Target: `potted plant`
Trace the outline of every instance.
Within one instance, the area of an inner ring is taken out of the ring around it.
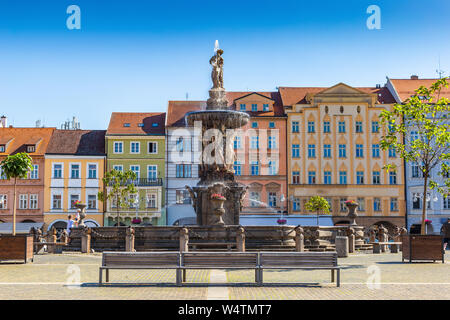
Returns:
[[[87,215],[86,214],[86,209],[87,205],[82,203],[80,200],[78,200],[74,202],[74,207],[78,209],[79,210],[77,210],[79,214],[78,227],[83,227],[85,226],[84,221]]]
[[[281,218],[277,220],[277,223],[280,225],[285,225],[287,222],[287,220],[283,218]]]
[[[312,196],[305,205],[306,209],[312,212],[316,212],[317,218],[317,226],[319,226],[319,215],[321,211],[324,214],[329,214],[330,212],[330,206],[327,200],[324,198],[320,196]]]
[[[224,225],[225,224],[222,217],[225,212],[224,206],[224,202],[227,200],[223,195],[218,193],[215,193],[211,195],[211,199],[212,201],[215,205],[214,213],[218,216],[218,221],[216,224],[220,225]]]
[[[142,222],[140,218],[133,218],[132,220],[132,224],[141,224],[141,222]]]

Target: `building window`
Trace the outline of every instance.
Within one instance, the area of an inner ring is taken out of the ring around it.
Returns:
[[[347,198],[340,198],[339,202],[340,206],[340,212],[346,212],[347,210],[345,203],[347,200]]]
[[[363,171],[360,171],[356,172],[356,179],[357,177],[356,181],[358,185],[360,185],[364,184],[364,173]]]
[[[119,171],[123,172],[123,165],[114,165],[113,168],[113,170]]]
[[[0,194],[0,209],[7,209],[7,195],[5,194]]]
[[[75,201],[76,202],[80,200],[80,196],[77,194],[71,194],[70,197],[70,208],[72,209],[76,209],[75,205]]]
[[[257,104],[252,104],[252,111],[254,112],[258,111],[258,109]]]
[[[356,158],[362,158],[364,157],[363,152],[363,145],[361,144],[356,144]]]
[[[396,156],[396,151],[395,147],[390,146],[388,150],[389,150],[388,153],[389,157],[391,158],[395,158]]]
[[[379,131],[379,122],[377,121],[372,121],[372,133],[378,133]]]
[[[260,196],[259,192],[250,192],[250,203],[251,207],[256,207],[260,206]]]
[[[97,209],[97,196],[95,195],[88,195],[88,209],[92,209],[91,210]]]
[[[240,111],[245,111],[246,109],[246,104],[240,104]]]
[[[0,145],[0,153],[5,153],[6,147],[5,149],[5,145]]]
[[[293,184],[300,184],[300,172],[298,171],[294,171],[292,174]]]
[[[275,123],[273,122],[269,122],[269,128],[275,128]]]
[[[234,164],[234,172],[236,176],[241,176],[242,174],[242,166],[240,162],[241,161],[235,161]]]
[[[236,136],[234,140],[234,149],[241,149],[242,147],[241,142],[241,138],[240,136]]]
[[[331,184],[331,171],[324,171],[324,184]]]
[[[131,146],[130,151],[132,154],[139,154],[140,152],[140,142],[131,142]]]
[[[339,178],[340,184],[347,184],[347,171],[340,171],[339,174]]]
[[[344,144],[339,144],[339,158],[346,158],[346,145]]]
[[[413,209],[421,209],[422,207],[422,201],[420,197],[420,194],[416,193],[413,193]]]
[[[80,165],[78,164],[71,164],[71,178],[74,179],[80,179]]]
[[[251,139],[251,143],[250,148],[253,149],[259,149],[259,137],[257,136],[252,136]]]
[[[297,198],[297,197],[293,199],[293,211],[297,212],[301,210],[301,205],[300,198]]]
[[[177,139],[176,144],[176,151],[179,152],[183,152],[184,150],[184,139],[181,137]]]
[[[374,211],[377,212],[381,211],[381,199],[379,198],[374,198]]]
[[[30,197],[30,209],[38,209],[38,195],[36,194],[31,194]]]
[[[292,132],[295,133],[299,133],[299,122],[297,121],[293,121],[292,124]]]
[[[27,153],[34,153],[36,149],[37,148],[33,145],[29,145],[31,146],[27,146]]]
[[[358,211],[365,211],[365,199],[363,198],[357,198],[358,206]]]
[[[123,142],[114,142],[114,152],[115,154],[119,154],[123,153]]]
[[[2,180],[6,179],[6,176],[2,169],[1,165],[0,168],[0,180]]]
[[[39,165],[33,165],[33,169],[30,172],[30,179],[36,180],[39,179]]]
[[[311,158],[315,158],[316,154],[315,153],[315,144],[309,144],[308,147],[308,157]]]
[[[269,104],[263,104],[263,111],[269,111]]]
[[[28,201],[28,195],[26,194],[21,194],[19,197],[19,209],[27,209]]]
[[[269,192],[268,195],[269,206],[272,207],[277,207],[277,196],[276,192]]]
[[[448,210],[450,209],[450,198],[448,195],[447,197],[443,197],[443,209]]]
[[[278,171],[277,162],[273,160],[271,160],[268,165],[269,171],[269,175],[277,175],[278,173]]]
[[[192,176],[192,165],[188,164],[177,164],[176,167],[176,177],[179,178],[191,178]]]
[[[269,136],[268,139],[268,149],[277,149],[276,141],[276,137],[274,136]]]
[[[148,153],[151,154],[157,154],[158,152],[158,143],[156,142],[148,142]]]
[[[314,171],[309,171],[308,174],[308,183],[311,184],[316,184],[316,172]]]
[[[62,195],[56,195],[56,194],[51,197],[53,197],[52,202],[52,209],[62,209]]]
[[[363,132],[363,128],[362,121],[356,121],[355,127],[356,133],[361,133]]]
[[[54,164],[53,167],[53,178],[56,179],[61,179],[63,177],[62,174],[62,164]]]
[[[391,171],[390,173],[389,171],[389,180],[391,185],[396,185],[397,183],[397,175],[395,171]]]
[[[251,175],[259,175],[259,165],[258,161],[252,161],[251,164]]]
[[[378,144],[373,144],[372,147],[372,157],[375,158],[379,158],[380,156],[380,145]]]
[[[381,183],[380,178],[380,171],[373,171],[373,184],[379,184]]]
[[[157,198],[156,194],[147,194],[147,208],[156,208],[157,206]]]
[[[324,144],[324,158],[331,158],[331,145],[329,144]]]
[[[346,128],[345,121],[340,121],[338,124],[338,132],[340,133],[344,133],[346,132]]]
[[[292,157],[295,158],[300,158],[300,145],[296,144],[293,144],[292,147]]]
[[[252,122],[251,126],[253,127],[251,128],[258,128],[258,123],[256,122]]]
[[[398,199],[396,198],[391,198],[390,201],[390,211],[399,211],[398,206]]]
[[[158,176],[157,167],[156,165],[149,165],[147,168],[147,176],[149,180],[156,180]]]
[[[131,165],[130,168],[130,170],[136,174],[136,178],[139,179],[140,177],[140,166],[138,165]]]
[[[328,121],[324,121],[323,125],[324,131],[323,129],[324,133],[330,133],[331,129],[330,131],[330,122]]]
[[[176,190],[176,203],[179,204],[190,204],[191,202],[191,198],[189,192],[186,190]]]
[[[314,133],[315,131],[315,122],[313,121],[309,121],[308,124],[308,133]]]
[[[95,164],[89,164],[88,167],[88,178],[91,179],[96,179],[97,177],[97,165]]]

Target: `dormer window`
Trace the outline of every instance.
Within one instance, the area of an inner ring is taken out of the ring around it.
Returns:
[[[246,104],[240,104],[240,111],[245,111],[246,109]]]
[[[124,125],[122,126],[126,127],[130,127],[131,126],[130,123],[124,123]]]
[[[36,148],[34,145],[28,145],[27,148],[27,153],[34,153]]]
[[[257,108],[257,104],[252,104],[252,111],[254,112],[258,111]]]
[[[154,123],[153,122],[152,127],[157,127],[160,125],[158,123]]]
[[[6,149],[6,146],[4,145],[0,145],[0,153],[4,153]]]
[[[263,104],[263,111],[269,111],[269,104]]]

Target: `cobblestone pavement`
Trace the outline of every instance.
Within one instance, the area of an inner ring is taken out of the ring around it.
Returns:
[[[264,280],[267,284],[263,287],[257,287],[252,284],[244,285],[238,282],[250,283],[254,282],[254,271],[226,271],[228,286],[222,283],[223,290],[219,290],[231,299],[373,299],[450,299],[450,254],[446,255],[446,263],[402,263],[400,254],[378,254],[356,254],[344,259],[339,259],[339,263],[342,267],[340,289],[330,282],[330,271],[298,271],[268,270],[264,272]],[[59,255],[37,255],[33,264],[0,264],[0,299],[46,299],[50,300],[97,299],[108,299],[191,300],[206,300],[214,290],[208,291],[208,285],[198,284],[210,282],[210,270],[188,270],[186,279],[193,286],[175,287],[175,270],[110,270],[110,279],[113,285],[98,287],[98,268],[101,262],[101,254],[84,255],[72,253]]]

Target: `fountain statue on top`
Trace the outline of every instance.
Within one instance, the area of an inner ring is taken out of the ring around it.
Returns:
[[[188,126],[196,126],[201,124],[203,152],[201,162],[199,166],[199,176],[200,180],[196,187],[186,186],[193,201],[193,205],[196,212],[198,225],[213,225],[218,226],[239,224],[239,217],[247,187],[235,181],[233,166],[236,157],[232,146],[236,130],[249,122],[249,114],[229,109],[225,90],[223,86],[223,68],[224,62],[223,53],[216,40],[215,55],[209,60],[212,67],[211,75],[213,86],[209,92],[209,97],[205,111],[190,112],[186,116]]]

